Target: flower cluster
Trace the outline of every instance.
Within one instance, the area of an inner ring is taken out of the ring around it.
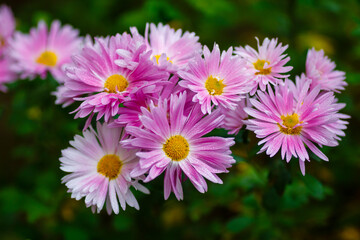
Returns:
[[[38,27],[30,30],[30,34],[13,33],[14,24],[8,24],[12,29],[0,29],[0,47],[5,46],[9,62],[0,63],[0,82],[10,81],[15,71],[22,78],[45,77],[48,71],[60,84],[55,94],[57,103],[64,106],[74,105],[75,118],[87,118],[82,136],[75,136],[70,147],[62,151],[61,170],[70,173],[62,179],[75,199],[85,198],[86,205],[98,213],[105,205],[108,213],[119,213],[119,203],[123,210],[127,205],[139,209],[131,188],[146,193],[150,193],[139,181],[147,183],[162,175],[164,179],[164,198],[168,199],[172,192],[179,201],[184,197],[182,182],[188,179],[200,193],[207,192],[207,180],[221,184],[220,173],[227,173],[235,161],[229,148],[235,144],[234,137],[208,136],[216,128],[225,128],[230,135],[236,135],[243,128],[253,131],[263,145],[260,151],[272,157],[281,150],[281,158],[288,162],[293,158],[298,158],[301,171],[305,175],[305,162],[310,160],[309,150],[327,162],[327,157],[318,149],[324,146],[337,146],[350,117],[339,112],[346,104],[339,103],[333,93],[344,89],[346,85],[344,72],[335,70],[335,64],[326,57],[323,51],[309,50],[306,62],[306,73],[295,77],[295,82],[288,79],[291,66],[285,66],[291,59],[285,52],[288,46],[284,46],[275,39],[265,38],[261,44],[257,38],[258,46],[257,50],[249,46],[232,48],[222,51],[216,43],[211,49],[201,45],[195,33],[183,32],[162,24],[147,24],[144,36],[135,27],[130,28],[130,32],[103,37],[78,37],[78,31],[67,25],[61,27],[60,21],[54,21],[49,30],[44,22],[39,22]],[[1,7],[0,18],[13,23],[12,15],[7,7]],[[96,121],[96,131],[92,126]]]

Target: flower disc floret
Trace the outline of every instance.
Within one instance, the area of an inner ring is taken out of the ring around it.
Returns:
[[[50,51],[44,51],[36,60],[37,63],[42,64],[46,66],[52,67],[56,66],[57,60],[57,56],[54,52]]]
[[[189,152],[189,144],[185,138],[183,136],[179,135],[175,135],[175,136],[170,137],[163,146],[163,149],[166,155],[174,161],[180,161],[184,159],[188,156]]]
[[[294,127],[299,124],[299,118],[298,114],[295,113],[291,115],[282,115],[281,118],[283,122],[282,121],[282,125],[278,123],[277,124],[280,130],[280,132],[290,135],[300,135],[302,127],[303,126],[300,126]]]
[[[129,84],[125,77],[121,75],[117,74],[114,74],[107,78],[107,79],[105,82],[104,86],[107,92],[112,93],[121,92],[125,91]]]
[[[161,54],[158,54],[153,56],[156,60],[156,62],[159,66],[159,63],[160,65],[159,60],[161,56]],[[171,63],[173,63],[168,56],[167,58],[166,56],[166,60]]]
[[[226,85],[224,83],[223,85],[223,80],[219,80],[218,78],[211,76],[209,76],[206,81],[205,83],[205,87],[208,91],[210,95],[221,95],[223,92],[223,90]]]
[[[5,38],[1,36],[0,37],[0,47],[1,49],[4,45],[5,47]]]
[[[117,155],[113,154],[107,154],[101,158],[97,165],[97,172],[103,175],[111,180],[116,178],[119,174],[121,170],[121,168],[123,164],[119,157]]]
[[[255,72],[255,75],[269,75],[271,72],[271,67],[265,68],[264,69],[265,63],[270,66],[270,62],[266,60],[261,60],[259,59],[254,63],[253,64],[256,70],[258,70],[258,72]]]

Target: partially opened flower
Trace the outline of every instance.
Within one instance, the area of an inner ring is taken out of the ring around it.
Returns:
[[[299,162],[302,173],[305,174],[305,161],[310,161],[307,148],[320,158],[328,162],[327,156],[320,151],[316,145],[321,146],[334,146],[338,145],[339,136],[345,136],[343,131],[346,127],[347,122],[342,119],[350,117],[337,112],[346,105],[338,103],[332,92],[319,94],[321,88],[317,87],[309,91],[310,80],[306,82],[298,95],[297,101],[294,97],[294,93],[289,89],[287,82],[281,86],[275,87],[275,94],[269,86],[268,92],[257,91],[258,100],[252,99],[250,100],[254,108],[245,108],[245,112],[254,118],[246,121],[247,129],[254,131],[257,137],[262,139],[258,144],[264,144],[259,153],[265,151],[271,158],[281,149],[281,155],[288,163],[292,157],[299,158]]]
[[[230,166],[235,162],[231,155],[230,147],[234,144],[233,138],[211,137],[202,137],[220,125],[224,117],[219,110],[214,111],[213,113],[204,117],[197,103],[188,115],[184,114],[186,99],[186,91],[177,95],[171,95],[169,104],[167,99],[160,101],[156,107],[153,103],[148,109],[142,107],[143,115],[139,117],[144,127],[142,128],[131,126],[127,127],[127,132],[134,137],[121,141],[134,147],[143,149],[136,154],[141,158],[138,165],[132,172],[132,176],[135,177],[148,173],[144,181],[145,182],[151,181],[165,171],[164,184],[164,196],[166,200],[173,191],[178,200],[183,199],[183,191],[181,183],[183,179],[182,172],[188,178],[199,192],[203,193],[208,190],[205,178],[215,183],[222,183],[220,178],[215,174],[221,173],[225,173]]]
[[[281,79],[288,77],[290,75],[283,75],[288,72],[293,68],[290,66],[283,66],[291,59],[284,54],[284,52],[287,49],[288,45],[282,46],[282,44],[278,43],[277,39],[271,39],[265,38],[261,46],[257,37],[258,46],[258,51],[249,46],[235,48],[235,53],[240,56],[246,61],[246,65],[247,71],[252,76],[252,80],[255,85],[251,92],[251,96],[255,93],[258,87],[263,91],[265,91],[266,87],[269,83],[274,84],[281,82]]]
[[[246,120],[248,116],[244,109],[246,107],[251,107],[251,103],[248,97],[246,99],[242,99],[240,102],[239,101],[235,110],[223,109],[222,107],[222,113],[223,113],[225,117],[222,126],[224,129],[228,130],[228,134],[234,134],[234,135],[238,134],[240,130],[244,125],[244,120]]]
[[[286,87],[280,87],[280,90],[283,90],[288,91],[288,87],[290,90],[293,94],[296,101],[297,101],[305,95],[311,90],[309,87],[310,82],[311,84],[311,79],[310,79],[303,73],[299,76],[295,76],[295,83],[292,81],[288,79],[285,79],[285,83]]]
[[[15,20],[13,14],[11,10],[8,6],[4,5],[1,5],[0,8],[0,56],[6,47],[7,47],[9,39],[11,38],[15,29]]]
[[[232,47],[227,50],[220,53],[219,45],[215,44],[212,53],[205,45],[203,51],[204,59],[200,56],[196,56],[194,61],[190,62],[187,69],[179,72],[179,76],[184,79],[178,83],[184,87],[189,89],[195,93],[193,100],[201,105],[201,111],[204,113],[211,113],[213,105],[218,105],[228,109],[235,109],[239,101],[253,88],[253,84],[249,80],[249,75],[245,74],[244,62],[238,57],[232,56]]]
[[[97,121],[104,116],[104,120],[108,122],[110,118],[118,114],[119,104],[132,100],[131,96],[141,89],[146,93],[157,91],[157,83],[168,79],[168,73],[160,71],[159,69],[155,68],[149,58],[150,52],[146,52],[146,47],[144,41],[139,43],[138,39],[132,38],[130,34],[125,33],[101,39],[96,38],[93,45],[89,44],[83,48],[79,54],[73,56],[73,64],[67,65],[66,70],[68,78],[65,83],[67,89],[86,96],[74,98],[75,101],[82,101],[81,105],[74,111],[76,112],[75,118],[82,118],[90,115],[90,119],[95,114],[97,114]]]
[[[37,75],[44,79],[48,70],[58,82],[64,82],[65,75],[63,71],[63,66],[71,61],[71,55],[79,51],[82,44],[82,39],[78,37],[79,32],[68,25],[61,26],[60,21],[53,21],[49,31],[44,21],[39,21],[37,28],[32,28],[29,35],[16,32],[12,41],[10,42],[11,48],[10,54],[15,61],[14,70],[21,74],[21,78],[33,78]]]
[[[16,74],[10,69],[11,65],[11,64],[8,58],[5,58],[1,59],[0,57],[0,91],[6,91],[6,87],[3,85],[6,83],[12,82],[12,81],[16,80]]]
[[[62,156],[60,159],[62,170],[70,173],[61,180],[69,189],[72,194],[71,197],[78,200],[85,197],[85,202],[88,207],[92,207],[94,211],[100,212],[105,203],[108,214],[114,213],[119,214],[119,204],[124,211],[127,205],[139,209],[138,203],[130,189],[131,186],[145,193],[150,193],[147,189],[138,183],[138,179],[132,179],[130,173],[138,163],[138,158],[136,155],[137,149],[128,150],[123,148],[119,141],[124,139],[123,128],[108,128],[107,123],[101,124],[97,122],[97,133],[92,129],[83,132],[83,137],[78,135],[69,143],[73,146],[62,151]]]
[[[181,29],[176,30],[172,29],[169,25],[164,25],[160,22],[157,26],[151,22],[150,26],[147,22],[145,33],[145,37],[148,50],[152,50],[151,58],[159,67],[167,70],[174,73],[178,70],[186,67],[187,63],[197,55],[201,53],[201,45],[198,41],[199,37],[194,34],[196,33],[184,32],[183,34]],[[150,27],[150,33],[148,32]]]
[[[312,80],[311,87],[313,88],[318,85],[319,85],[322,90],[339,92],[340,90],[344,90],[344,87],[348,85],[345,81],[345,72],[341,71],[335,70],[336,64],[332,61],[325,55],[323,50],[317,51],[313,48],[308,51],[306,61],[306,76]]]

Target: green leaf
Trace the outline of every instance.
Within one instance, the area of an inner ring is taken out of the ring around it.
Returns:
[[[113,223],[114,224],[114,228],[119,231],[125,231],[129,229],[133,223],[131,219],[128,216],[124,215],[120,215],[122,214],[115,216]]]
[[[272,188],[267,189],[264,194],[263,196],[262,203],[265,208],[271,211],[277,210],[278,209],[281,198],[277,193],[275,188],[274,187],[270,187]]]
[[[311,196],[312,196],[315,198],[320,200],[324,198],[324,190],[323,186],[320,181],[319,181],[315,178],[313,176],[307,175],[305,176],[304,177],[304,182]]]
[[[254,219],[246,216],[240,216],[242,217],[237,217],[229,221],[227,225],[227,229],[231,232],[237,233],[242,231],[251,225],[254,221]]]
[[[26,200],[26,196],[19,190],[13,187],[7,187],[9,188],[5,188],[1,189],[0,194],[0,204],[2,212],[7,213],[13,213],[17,211],[21,211],[23,208],[23,201]]]
[[[64,231],[65,239],[66,240],[85,240],[89,239],[89,236],[85,229],[83,229],[72,227],[66,227]]]

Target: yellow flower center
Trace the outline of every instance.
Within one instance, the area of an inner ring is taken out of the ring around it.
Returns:
[[[281,126],[278,122],[277,124],[281,132],[288,135],[300,135],[302,128],[302,126],[299,126],[295,127],[299,122],[299,118],[298,114],[295,113],[291,115],[285,115],[287,116],[282,115],[281,118],[283,121]],[[300,123],[302,123],[301,121]],[[283,127],[284,126],[286,127]]]
[[[223,92],[223,88],[227,85],[223,84],[223,80],[218,80],[220,79],[213,77],[211,74],[207,79],[205,83],[205,87],[208,91],[210,95],[221,95]]]
[[[5,38],[3,38],[0,34],[0,48],[4,46],[5,46]]]
[[[107,78],[107,79],[104,86],[107,90],[106,91],[110,93],[122,92],[125,91],[129,84],[125,77],[121,75],[118,74],[114,74]]]
[[[175,135],[171,137],[170,137],[163,146],[163,150],[167,156],[173,160],[174,161],[179,161],[184,159],[188,156],[189,150],[189,145],[187,141],[183,136],[179,135]]]
[[[100,160],[97,165],[97,172],[103,175],[111,180],[117,178],[123,165],[122,161],[120,159],[117,155],[112,154],[108,154],[108,155],[103,156]]]
[[[50,67],[54,67],[56,65],[57,61],[57,56],[54,52],[48,51],[44,51],[36,60],[37,63],[45,65]]]
[[[269,61],[263,60],[258,59],[255,63],[253,63],[254,66],[256,70],[260,71],[258,72],[256,72],[255,75],[267,75],[271,73],[271,67],[269,68],[264,69],[264,66],[266,62],[269,66],[270,62]]]
[[[159,65],[159,59],[161,56],[161,54],[156,55],[152,56],[156,58],[157,65],[158,63]],[[170,57],[167,57],[167,61],[169,61],[170,63],[174,63],[168,58]]]

